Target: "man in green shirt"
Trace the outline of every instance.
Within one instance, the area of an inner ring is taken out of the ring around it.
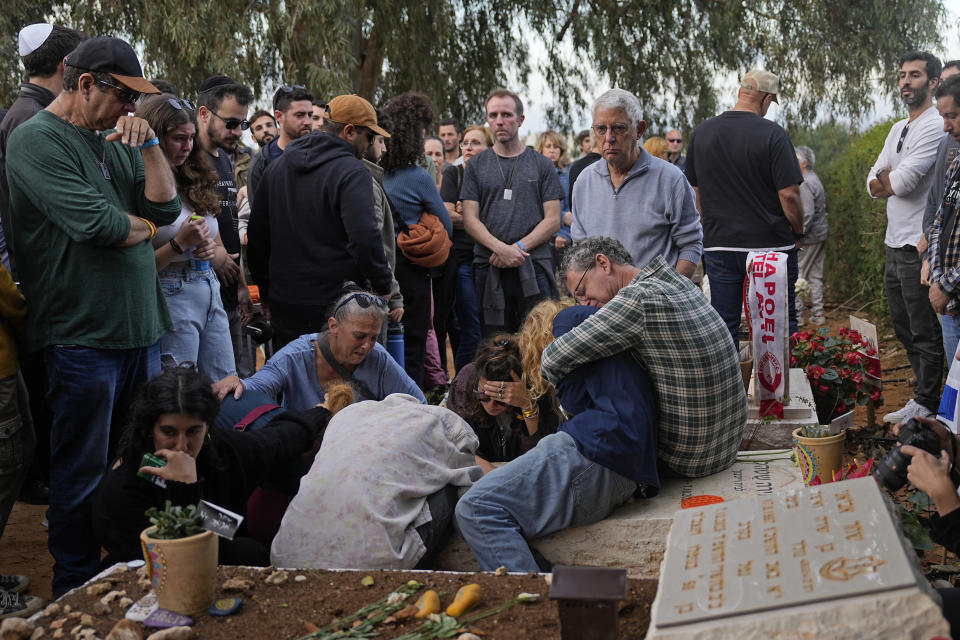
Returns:
[[[158,339],[172,327],[158,280],[150,239],[158,226],[172,223],[181,211],[174,178],[155,134],[145,120],[130,115],[141,93],[160,93],[144,79],[140,64],[130,44],[116,38],[100,37],[85,41],[66,58],[62,93],[49,106],[13,132],[7,146],[7,171],[15,233],[20,244],[19,273],[27,302],[26,339],[28,351],[42,350],[49,382],[48,400],[53,413],[49,524],[49,549],[55,560],[52,589],[55,597],[93,577],[99,564],[100,546],[94,537],[88,501],[106,469],[111,422],[119,424],[137,386],[160,372]]]

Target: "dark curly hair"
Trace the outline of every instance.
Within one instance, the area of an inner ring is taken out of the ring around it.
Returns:
[[[416,165],[423,152],[423,143],[424,131],[433,121],[434,113],[429,99],[425,94],[414,92],[406,92],[389,100],[384,108],[384,113],[391,121],[390,137],[387,141],[387,151],[383,163],[384,169],[388,174],[407,166]]]
[[[129,421],[121,437],[119,445],[119,455],[125,463],[138,463],[145,452],[154,452],[153,428],[160,415],[171,413],[187,415],[202,420],[208,427],[208,433],[212,432],[213,426],[220,409],[220,405],[209,378],[191,366],[181,366],[169,369],[141,386],[131,407]]]
[[[482,344],[477,350],[474,362],[475,368],[473,378],[470,382],[470,391],[465,407],[468,421],[482,421],[487,415],[474,391],[477,387],[480,376],[489,380],[511,380],[511,371],[521,376],[522,370],[521,352],[516,336],[504,333],[493,336]]]
[[[180,197],[186,201],[197,214],[206,214],[217,215],[219,211],[219,198],[215,190],[219,178],[202,146],[196,141],[191,152],[183,164],[177,167],[172,167]],[[191,123],[197,126],[196,111],[189,108],[177,108],[171,104],[170,100],[177,100],[172,94],[160,94],[144,98],[137,107],[136,115],[145,119],[159,138],[161,147],[165,150],[165,136],[171,131],[183,125]]]

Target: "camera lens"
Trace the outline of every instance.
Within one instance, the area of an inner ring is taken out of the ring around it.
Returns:
[[[875,467],[873,474],[876,479],[890,490],[895,491],[899,489],[905,485],[907,481],[907,469],[911,458],[902,453],[900,445],[898,446],[884,459]]]

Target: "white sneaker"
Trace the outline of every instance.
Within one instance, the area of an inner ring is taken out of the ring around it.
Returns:
[[[918,404],[914,399],[910,399],[902,409],[887,414],[883,417],[883,421],[888,423],[895,424],[905,422],[911,418],[916,417],[926,418],[932,416],[933,412],[923,406]]]
[[[826,322],[825,316],[821,313],[822,314],[817,314],[811,317],[810,322],[815,325],[824,325]]]

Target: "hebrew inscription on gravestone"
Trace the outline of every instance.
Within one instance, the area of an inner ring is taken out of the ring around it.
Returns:
[[[664,627],[825,600],[829,600],[911,586],[916,580],[880,491],[873,478],[863,478],[732,501],[678,512],[671,531],[654,618],[655,626]]]

